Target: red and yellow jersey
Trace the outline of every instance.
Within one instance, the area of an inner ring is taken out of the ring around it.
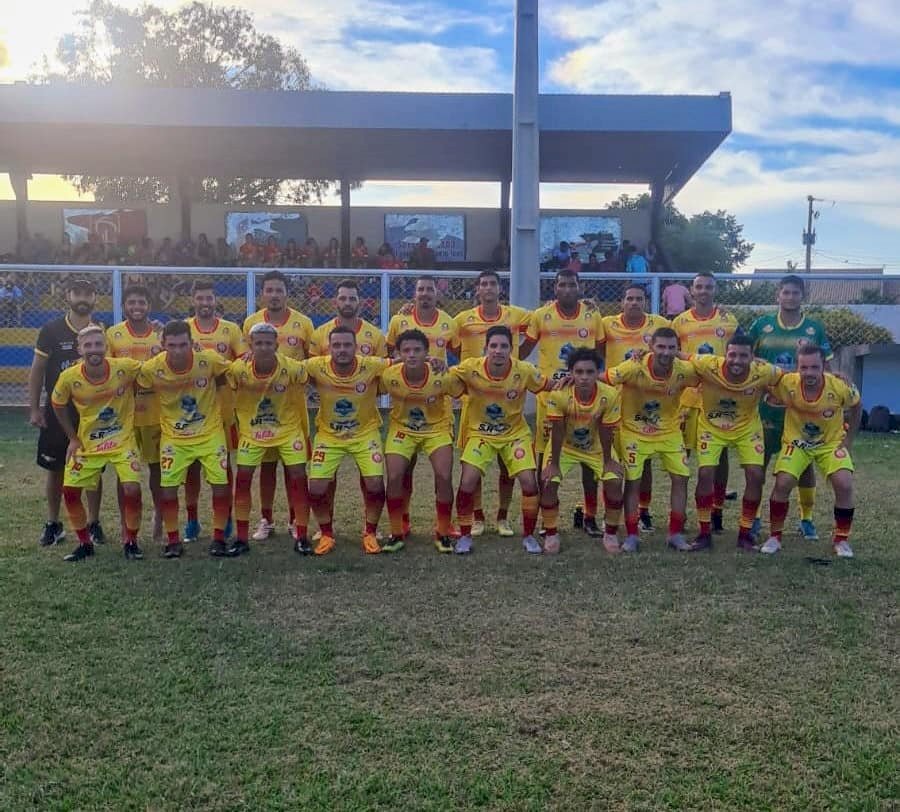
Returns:
[[[601,314],[584,303],[579,301],[576,313],[570,317],[565,316],[559,309],[558,303],[554,301],[535,310],[531,315],[526,331],[526,338],[538,342],[537,348],[538,354],[537,366],[543,374],[555,380],[568,374],[567,360],[570,351],[578,347],[588,347],[592,349],[605,340],[605,332]]]
[[[602,453],[597,427],[598,423],[607,426],[614,426],[619,424],[621,417],[621,396],[619,390],[605,383],[597,381],[592,397],[585,403],[580,400],[573,386],[551,392],[548,398],[547,419],[551,421],[565,421],[565,431],[563,448],[581,452]]]
[[[206,331],[202,330],[197,321],[196,317],[191,317],[186,320],[191,329],[192,340],[204,350],[211,350],[216,352],[226,360],[232,361],[246,353],[247,347],[238,324],[222,319],[216,318],[213,327]]]
[[[278,446],[305,434],[305,421],[301,413],[305,406],[303,400],[297,396],[297,392],[302,390],[301,381],[304,377],[301,363],[278,353],[274,370],[266,375],[258,374],[254,360],[238,359],[232,362],[227,373],[227,380],[234,393],[236,417],[240,436],[255,445],[264,446]]]
[[[728,342],[740,328],[737,320],[732,314],[723,312],[716,306],[708,317],[698,316],[693,309],[682,312],[674,318],[671,325],[678,337],[681,351],[688,354],[700,356],[707,355],[725,356]],[[682,407],[701,408],[700,390],[695,388],[686,389],[682,397]]]
[[[391,396],[390,421],[392,425],[419,434],[437,434],[450,433],[452,428],[452,418],[449,395],[452,386],[447,373],[435,373],[426,363],[424,381],[415,386],[406,379],[404,363],[396,363],[382,373],[381,378],[380,392]]]
[[[312,321],[305,315],[288,307],[282,320],[276,321],[271,318],[267,309],[259,310],[246,318],[243,325],[244,339],[249,342],[249,331],[251,327],[260,322],[264,322],[274,327],[278,334],[278,352],[283,355],[296,360],[302,360],[310,356],[309,350],[314,330]]]
[[[78,435],[86,455],[95,454],[105,454],[134,446],[134,382],[141,368],[141,362],[130,358],[106,358],[105,363],[105,378],[97,383],[88,380],[84,371],[84,361],[64,370],[59,376],[52,392],[51,401],[54,407],[63,407],[72,401],[79,416]]]
[[[607,316],[602,319],[606,336],[605,353],[605,365],[607,369],[618,365],[631,358],[635,351],[649,349],[651,337],[656,329],[670,326],[670,322],[661,316],[653,314],[645,314],[642,323],[636,327],[629,327],[624,323],[622,313],[614,316]]]
[[[685,387],[698,385],[700,379],[690,362],[674,359],[672,371],[667,378],[657,378],[652,371],[653,353],[638,360],[632,358],[608,369],[604,375],[605,382],[621,387],[622,430],[650,439],[680,432],[680,397]]]
[[[430,323],[420,321],[414,308],[412,313],[408,314],[398,313],[391,318],[386,338],[387,347],[391,350],[396,349],[398,335],[407,330],[414,329],[419,330],[425,334],[429,341],[429,356],[438,358],[446,363],[448,347],[457,345],[457,325],[453,317],[442,310],[437,309],[434,320]]]
[[[155,391],[159,397],[162,440],[178,443],[192,443],[209,438],[223,429],[218,397],[216,378],[227,371],[230,363],[215,351],[193,351],[187,370],[183,372],[175,372],[169,364],[167,352],[160,353],[143,365],[137,379],[138,385]]]
[[[549,378],[531,363],[512,359],[510,368],[505,376],[496,379],[490,375],[487,358],[471,358],[450,369],[452,396],[458,396],[464,393],[469,396],[468,405],[465,413],[467,420],[466,430],[469,436],[474,435],[494,438],[512,436],[525,427],[524,408],[528,391],[536,393],[549,390],[551,384]]]
[[[358,319],[358,324],[356,330],[357,354],[366,357],[383,358],[387,357],[387,347],[384,336],[378,327],[363,319]],[[310,346],[310,356],[327,356],[329,352],[329,334],[338,325],[339,319],[335,317],[316,328],[313,334]]]
[[[323,435],[332,440],[353,440],[379,428],[382,424],[377,402],[380,375],[390,364],[389,360],[357,355],[352,371],[346,375],[339,375],[335,369],[330,356],[321,356],[309,359],[303,363],[301,382],[311,381],[315,386],[319,396],[319,407],[316,419],[317,435]]]
[[[106,338],[109,356],[117,358],[129,358],[143,362],[162,352],[161,337],[151,326],[145,334],[135,334],[127,320],[110,327],[106,332]],[[135,394],[134,427],[159,426],[159,405],[158,398],[154,392],[138,388]]]
[[[458,336],[455,345],[460,348],[459,356],[461,361],[483,356],[487,331],[492,327],[500,325],[508,327],[513,335],[513,348],[512,357],[517,360],[520,339],[526,332],[532,313],[526,309],[511,305],[499,305],[498,315],[492,319],[487,318],[480,306],[463,311],[455,316]]]
[[[809,398],[804,394],[799,373],[787,373],[772,390],[786,408],[783,441],[785,445],[792,445],[804,448],[812,448],[840,443],[845,436],[844,410],[860,404],[860,396],[856,387],[843,381],[830,373],[825,373],[822,387],[814,397]]]
[[[783,375],[782,371],[765,361],[754,359],[751,363],[749,373],[743,381],[735,383],[728,380],[725,374],[726,358],[716,355],[693,355],[690,360],[701,381],[702,408],[699,415],[699,427],[721,432],[742,433],[755,427],[761,430],[759,405],[768,388],[776,384]]]

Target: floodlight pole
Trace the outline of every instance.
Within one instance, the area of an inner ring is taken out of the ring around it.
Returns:
[[[532,309],[539,304],[540,285],[539,270],[539,133],[538,110],[539,83],[538,40],[538,0],[516,0],[515,14],[513,115],[512,132],[512,194],[510,260],[510,303]]]

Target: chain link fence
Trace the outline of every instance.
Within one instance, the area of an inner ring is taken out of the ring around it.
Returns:
[[[65,287],[74,278],[89,278],[97,288],[96,320],[106,325],[122,320],[122,293],[130,284],[142,284],[150,290],[152,318],[162,321],[191,315],[191,289],[196,278],[212,279],[221,317],[240,323],[259,307],[263,269],[180,268],[134,267],[121,269],[90,266],[0,266],[0,405],[27,406],[27,381],[38,331],[43,324],[65,313]],[[900,321],[900,276],[817,274],[805,274],[807,312],[823,321],[834,349],[863,344],[893,343],[892,320]],[[412,298],[418,272],[402,271],[283,269],[289,281],[290,306],[309,316],[317,327],[335,315],[334,300],[339,282],[349,276],[359,284],[362,317],[386,330],[390,317]],[[646,289],[649,311],[668,315],[666,302],[679,296],[666,294],[668,285],[690,286],[691,274],[581,274],[584,295],[605,315],[618,314],[626,287],[637,283]],[[745,328],[759,315],[774,310],[779,274],[738,274],[717,276],[717,302],[735,314]],[[452,315],[477,305],[476,271],[433,271],[439,291],[439,306]],[[541,273],[541,297],[544,302],[554,298],[554,274]],[[504,300],[508,294],[508,274],[501,274]]]

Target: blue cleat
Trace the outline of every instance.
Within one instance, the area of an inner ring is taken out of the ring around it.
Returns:
[[[185,525],[184,529],[183,538],[184,543],[193,543],[198,541],[202,529],[198,520],[188,520]]]
[[[761,530],[761,519],[758,517],[754,518],[754,519],[751,527],[749,533],[753,540],[757,540],[760,534]]]
[[[798,531],[805,541],[818,541],[819,537],[814,524],[811,520],[801,520]]]

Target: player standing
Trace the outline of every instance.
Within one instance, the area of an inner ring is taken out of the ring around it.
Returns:
[[[139,361],[129,358],[107,358],[104,330],[98,325],[89,325],[78,332],[77,341],[83,360],[63,371],[54,385],[51,402],[58,421],[68,439],[63,493],[68,514],[79,543],[75,550],[65,557],[65,561],[80,561],[95,554],[81,497],[82,489],[95,490],[107,463],[115,469],[122,492],[123,551],[127,560],[142,560],[143,554],[138,544],[141,516],[141,466],[134,433],[134,382],[141,366]],[[78,417],[77,428],[70,414],[70,404],[74,404]]]
[[[64,474],[69,439],[59,423],[51,403],[51,395],[60,373],[80,360],[77,338],[78,331],[92,323],[92,313],[97,298],[93,281],[78,277],[69,284],[66,293],[67,312],[61,317],[45,324],[39,331],[29,376],[30,424],[40,429],[37,451],[37,465],[47,471],[45,491],[48,515],[40,541],[41,546],[53,546],[65,538],[64,526],[59,520]],[[106,540],[98,518],[102,491],[102,481],[98,481],[96,490],[88,490],[88,532],[92,543],[101,543]],[[45,404],[41,406],[41,390],[46,393]],[[77,416],[73,409],[71,415],[77,428]]]
[[[797,372],[786,374],[773,390],[784,406],[785,420],[782,450],[775,467],[776,481],[770,500],[770,537],[760,548],[761,553],[774,554],[780,550],[782,531],[788,510],[790,493],[809,467],[815,464],[827,478],[835,496],[834,517],[833,551],[838,557],[851,558],[854,553],[848,541],[854,516],[853,467],[850,451],[859,423],[861,412],[860,396],[857,389],[825,371],[826,351],[813,344],[805,344],[797,350]],[[845,410],[849,411],[848,425],[845,429]]]

